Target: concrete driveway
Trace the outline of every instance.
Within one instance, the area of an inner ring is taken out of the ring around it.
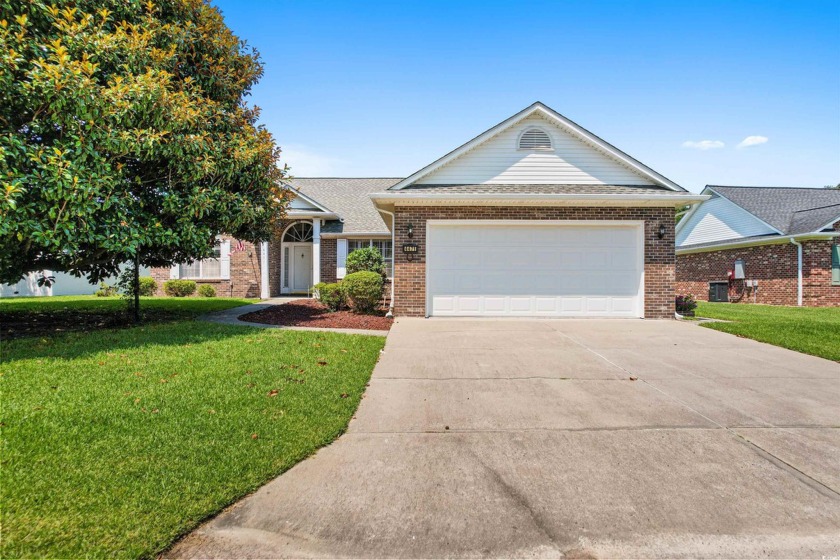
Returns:
[[[394,327],[363,402],[346,435],[208,523],[176,546],[168,555],[186,557],[541,557],[604,558],[627,557],[840,557],[840,364],[675,321],[567,320],[446,320],[400,319]]]

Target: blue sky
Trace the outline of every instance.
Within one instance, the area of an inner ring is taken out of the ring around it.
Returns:
[[[695,193],[705,184],[816,186],[840,183],[840,1],[682,2],[350,2],[215,0],[232,30],[261,52],[266,73],[250,100],[263,109],[262,120],[276,138],[296,176],[406,176],[535,101],[541,101]],[[747,137],[755,137],[747,147],[738,147]]]

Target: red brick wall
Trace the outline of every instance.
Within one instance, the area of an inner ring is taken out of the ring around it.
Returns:
[[[320,266],[321,282],[332,283],[337,281],[337,239],[329,238],[322,238],[320,242],[321,244],[321,262]]]
[[[645,318],[674,318],[674,208],[604,208],[594,207],[572,208],[530,207],[425,207],[397,206],[395,214],[395,314],[399,316],[423,316],[425,312],[425,279],[426,219],[507,219],[530,220],[645,220]],[[419,251],[410,263],[400,248],[409,241],[419,244]],[[665,237],[660,241],[656,234],[661,223],[667,227]],[[405,233],[408,222],[414,225],[414,237],[409,239]]]
[[[230,280],[196,280],[197,285],[207,284],[215,287],[217,297],[242,297],[255,298],[260,296],[260,261],[259,248],[252,243],[244,242],[244,250],[231,253],[230,261]],[[157,281],[158,287],[157,295],[165,295],[163,291],[164,282],[170,279],[170,268],[152,268],[151,273],[152,277]],[[232,250],[238,241],[225,234],[222,239],[230,240]]]
[[[692,293],[699,300],[708,301],[708,281],[727,281],[727,271],[732,270],[736,259],[743,259],[747,279],[759,281],[757,291],[747,289],[739,302],[778,305],[797,305],[797,247],[790,243],[678,255],[677,260],[677,271],[676,289],[679,294]],[[831,286],[831,240],[803,241],[803,306],[840,306],[840,286]],[[730,289],[731,300],[743,291],[740,282],[734,282]]]

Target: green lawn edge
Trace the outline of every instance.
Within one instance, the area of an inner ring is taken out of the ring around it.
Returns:
[[[719,319],[727,322],[700,322],[702,327],[728,333],[834,361],[840,363],[840,308],[825,307],[821,308],[774,306],[757,304],[739,305],[720,303],[699,302],[696,315],[704,318]]]
[[[0,365],[3,466],[3,557],[155,557],[201,524],[342,436],[356,411],[385,341],[383,337],[250,328],[186,320],[137,327],[4,342]],[[162,439],[189,436],[214,440],[204,454],[193,445],[162,444],[158,449],[145,438],[151,425]],[[132,477],[155,472],[155,461],[172,460],[175,474],[145,488]],[[116,479],[99,479],[112,494],[105,506],[89,493],[85,482],[112,474]],[[194,420],[160,424],[175,408]],[[110,431],[75,430],[88,422],[106,424]],[[127,497],[117,490],[122,480],[142,496]],[[217,426],[215,420],[226,415],[234,426]],[[133,374],[141,362],[146,371],[141,378]],[[208,475],[205,463],[223,470]],[[180,374],[172,368],[190,362]],[[191,384],[171,391],[189,377]],[[155,501],[157,487],[162,488],[159,503]],[[151,513],[143,508],[151,502]]]

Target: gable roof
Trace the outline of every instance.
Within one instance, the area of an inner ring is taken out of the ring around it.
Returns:
[[[727,186],[709,185],[707,189],[729,200],[777,230],[783,235],[792,235],[819,231],[840,219],[840,189],[806,188]]]
[[[334,233],[357,234],[367,233],[380,234],[388,234],[389,230],[370,198],[370,194],[382,191],[400,181],[400,178],[293,178],[285,182],[294,190],[320,206],[326,208],[340,216],[341,220],[328,220],[321,229],[322,233]]]
[[[425,177],[496,136],[510,127],[533,115],[538,115],[561,128],[570,135],[600,151],[610,158],[644,178],[653,182],[654,184],[672,191],[687,192],[683,188],[577,124],[540,102],[536,102],[464,144],[392,186],[389,190],[400,190],[420,181]]]

